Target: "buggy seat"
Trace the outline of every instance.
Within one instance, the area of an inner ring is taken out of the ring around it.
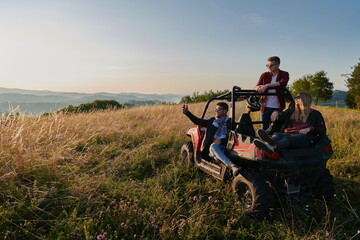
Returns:
[[[234,130],[235,132],[236,133],[244,135],[249,136],[255,137],[255,132],[250,115],[250,112],[246,113],[244,113],[240,116],[239,121],[237,125],[237,128]]]

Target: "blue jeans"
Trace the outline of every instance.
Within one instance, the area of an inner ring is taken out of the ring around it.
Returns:
[[[226,146],[213,143],[210,147],[210,155],[214,158],[216,158],[223,162],[226,166],[227,165],[231,163],[231,160],[225,155],[223,151],[226,148],[224,147]]]
[[[295,134],[291,135],[282,133],[274,133],[271,138],[277,143],[277,147],[278,149],[291,148],[303,148],[310,147],[311,145],[311,138],[305,134]]]
[[[277,108],[273,108],[265,107],[264,112],[261,113],[261,121],[266,121],[270,122],[271,121],[271,117],[270,119],[272,113],[276,110],[278,110]],[[262,129],[265,130],[267,130],[269,128],[269,124],[271,123],[263,123],[262,125]]]

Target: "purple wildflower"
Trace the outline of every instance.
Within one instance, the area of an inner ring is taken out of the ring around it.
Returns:
[[[193,200],[196,201],[198,200],[198,197],[197,196],[193,196]]]
[[[123,222],[119,225],[123,228],[125,228],[126,224]]]
[[[213,197],[214,196],[208,196],[208,200],[211,200]]]
[[[359,231],[358,229],[357,234],[360,234],[360,230]]]
[[[203,197],[203,195],[200,195],[198,196],[199,198],[200,201]]]
[[[97,240],[102,240],[106,238],[107,233],[105,231],[104,233],[97,236]]]

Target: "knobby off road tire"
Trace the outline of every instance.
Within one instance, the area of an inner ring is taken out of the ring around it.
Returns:
[[[328,169],[323,169],[319,177],[316,179],[314,189],[313,187],[314,198],[325,202],[328,203],[332,200],[335,193],[335,185],[333,179],[333,177]]]
[[[190,141],[186,143],[181,147],[180,153],[180,157],[184,164],[188,165],[189,166],[193,164],[194,162],[194,154],[192,141],[191,143]]]
[[[251,216],[258,219],[262,219],[269,216],[270,209],[274,207],[274,190],[270,187],[268,182],[253,169],[246,169],[241,171],[240,173],[233,181],[232,187],[234,192],[237,196],[239,201],[245,206],[245,211]]]

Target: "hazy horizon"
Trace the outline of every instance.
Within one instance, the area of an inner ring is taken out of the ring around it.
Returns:
[[[12,88],[8,88],[0,87],[0,89],[11,89],[16,90],[33,91],[56,92],[71,93],[90,94],[102,93],[115,94],[138,94],[153,95],[151,94],[158,95],[164,95],[168,94],[173,95],[191,95],[196,91],[185,93],[173,93],[169,92],[165,93],[154,93],[132,92],[106,92],[102,91],[94,92],[90,92],[70,91],[58,91],[43,89],[32,89]],[[205,89],[199,93],[203,93],[205,91],[210,91],[210,90],[214,91],[223,90],[227,90],[225,89],[231,90],[233,86],[232,86],[228,88],[216,89]],[[342,91],[346,91],[348,90],[344,88],[342,89],[335,89],[334,87],[334,92],[335,90]]]
[[[35,91],[54,92],[72,93],[91,94],[101,93],[116,94],[150,94],[148,95],[154,94],[163,95],[167,94],[180,95],[186,95],[191,94],[194,92],[184,93],[169,93],[171,92],[165,93],[154,93],[132,92],[123,92],[99,91],[90,92],[72,91],[60,91],[44,89],[33,89],[15,88],[10,88],[0,87],[0,89],[7,89],[16,90],[31,91]],[[225,90],[223,89],[207,89],[210,90],[214,90],[212,91],[221,90]]]
[[[190,94],[197,91],[230,89],[234,84],[246,88],[252,88],[261,74],[267,70],[265,66],[267,57],[276,55],[282,60],[280,68],[290,73],[290,84],[302,76],[324,70],[336,89],[346,90],[343,74],[350,73],[359,60],[360,44],[360,32],[355,30],[360,21],[357,11],[360,7],[360,1],[346,0],[341,2],[324,0],[295,2],[284,1],[208,1],[204,0],[192,1],[139,0],[135,1],[88,1],[82,0],[46,1],[36,0],[29,2],[24,0],[12,1],[0,1],[0,30],[2,34],[0,41],[0,86],[6,88],[88,93],[106,92],[111,93],[176,94]]]

